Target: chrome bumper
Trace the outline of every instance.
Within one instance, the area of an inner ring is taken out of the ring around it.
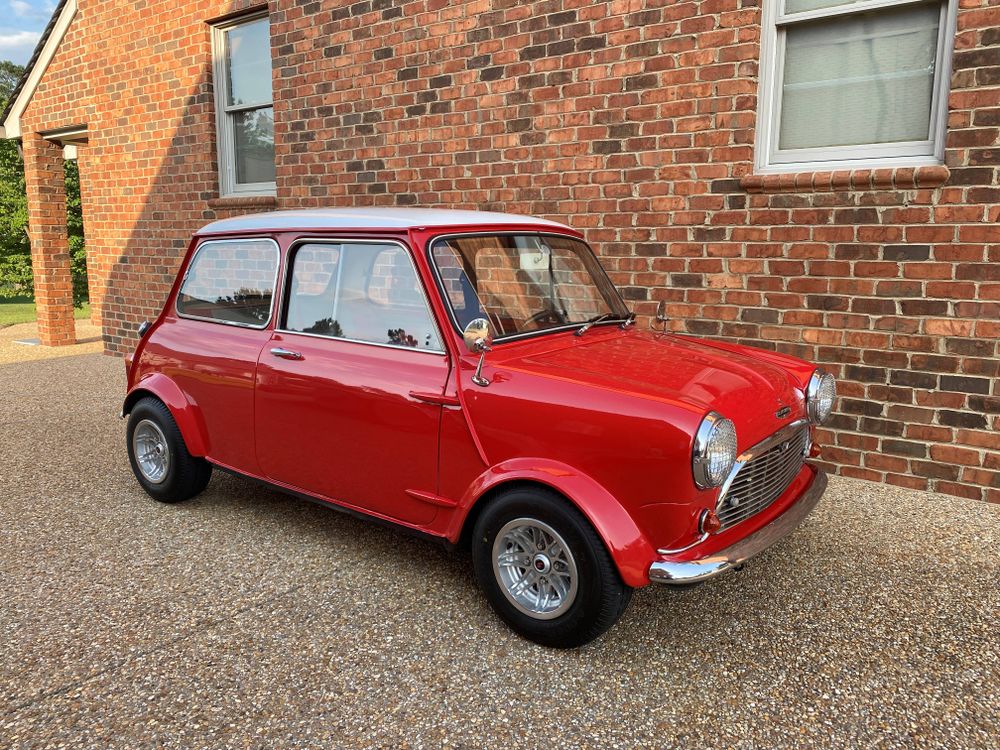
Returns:
[[[682,562],[659,561],[652,564],[648,574],[651,582],[673,585],[687,585],[707,580],[737,567],[769,548],[795,530],[818,503],[827,486],[827,475],[818,468],[816,476],[797,501],[780,516],[763,528],[723,550],[705,558]]]

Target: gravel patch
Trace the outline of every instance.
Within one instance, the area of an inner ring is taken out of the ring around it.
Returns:
[[[1000,733],[1000,641],[995,634],[1000,602],[1000,506],[832,477],[825,501],[797,533],[740,572],[690,589],[644,588],[610,634],[578,652],[553,652],[523,641],[499,624],[476,589],[468,560],[426,542],[303,502],[218,471],[203,496],[174,507],[148,500],[130,476],[118,414],[124,381],[122,361],[92,354],[0,367],[0,748],[242,748],[735,747],[988,748]]]
[[[35,322],[0,326],[0,365],[13,363],[65,357],[70,355],[100,353],[102,349],[102,329],[84,320],[76,320],[77,345],[55,347],[26,345],[16,341],[38,339],[38,328]]]

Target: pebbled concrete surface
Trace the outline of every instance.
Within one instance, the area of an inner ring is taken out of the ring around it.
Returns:
[[[101,327],[92,325],[88,320],[75,320],[77,343],[73,345],[56,347],[26,345],[17,343],[17,341],[35,339],[39,336],[36,322],[0,326],[0,365],[34,360],[56,358],[84,354],[100,353],[103,347],[101,339],[102,334]]]
[[[162,506],[148,499],[132,479],[123,448],[123,424],[116,419],[124,379],[120,360],[91,355],[0,366],[0,748],[388,748],[585,747],[602,748],[780,747],[989,748],[1000,734],[1000,565],[1000,507],[836,478],[816,513],[797,534],[738,573],[685,591],[650,587],[638,592],[621,623],[597,643],[576,652],[551,652],[520,640],[497,622],[476,589],[468,561],[422,541],[299,501],[218,472],[204,495],[180,506]]]

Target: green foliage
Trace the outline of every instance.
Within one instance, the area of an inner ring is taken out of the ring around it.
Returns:
[[[5,109],[6,103],[24,72],[24,67],[9,61],[0,61],[0,101]]]
[[[30,298],[20,297],[11,299],[0,299],[0,328],[11,325],[35,321],[37,316],[34,302]],[[82,307],[74,310],[74,317],[79,320],[90,318],[90,304],[84,303]]]
[[[86,260],[86,250],[84,238],[82,209],[78,163],[74,160],[65,160],[65,187],[67,207],[67,225],[73,287],[73,301],[75,307],[81,307],[88,297],[88,282]]]
[[[23,163],[16,144],[11,140],[0,140],[0,299],[34,295],[28,231],[28,216]],[[84,242],[78,166],[75,161],[66,161],[65,182],[67,201],[67,223],[75,306],[80,308],[87,299],[86,253]],[[4,107],[23,72],[22,67],[7,61],[0,61],[0,108]]]
[[[0,297],[15,297],[26,292],[31,293],[32,277],[30,261],[30,247],[27,232],[27,206],[25,192],[23,164],[15,142],[3,139],[0,143]],[[4,107],[23,71],[21,67],[3,60],[0,64],[0,107]]]

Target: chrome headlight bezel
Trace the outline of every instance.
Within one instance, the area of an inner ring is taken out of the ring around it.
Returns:
[[[709,489],[721,486],[731,472],[737,457],[737,439],[735,427],[732,421],[713,411],[708,413],[702,421],[695,435],[692,452],[692,469],[695,485],[701,489]]]
[[[811,376],[806,391],[806,406],[809,419],[815,424],[822,424],[827,421],[832,412],[836,397],[836,381],[833,375],[821,369],[816,369]]]

